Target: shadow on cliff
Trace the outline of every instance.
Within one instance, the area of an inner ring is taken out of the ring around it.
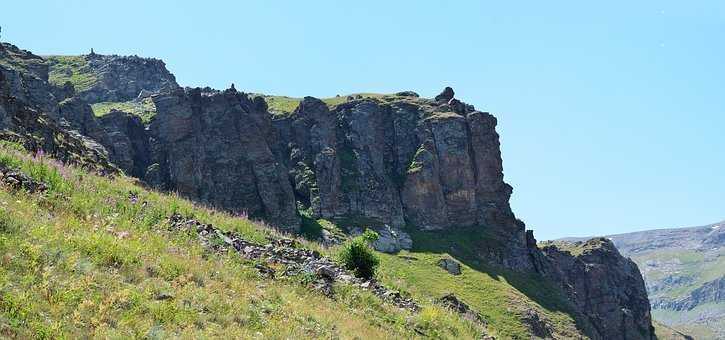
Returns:
[[[494,264],[500,262],[501,256],[507,252],[506,243],[494,236],[482,232],[480,228],[471,228],[443,233],[439,232],[409,231],[413,242],[413,247],[410,251],[411,254],[419,253],[438,254],[442,258],[447,255],[476,271],[486,274],[496,280],[505,282],[548,311],[566,313],[576,320],[572,307],[560,289],[532,270],[519,272],[503,268]]]

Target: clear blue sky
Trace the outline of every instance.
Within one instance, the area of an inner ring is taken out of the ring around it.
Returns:
[[[456,90],[457,97],[498,116],[506,179],[514,188],[512,208],[541,239],[632,231],[646,228],[705,224],[725,219],[725,1],[609,1],[601,4],[588,1],[555,2],[449,1],[359,1],[344,5],[337,1],[5,1],[0,18],[3,39],[40,54],[81,54],[93,47],[99,53],[132,54],[162,58],[182,85],[226,88],[232,82],[241,90],[295,96],[312,95],[320,97],[356,92],[389,92],[409,89],[431,97],[448,84]]]

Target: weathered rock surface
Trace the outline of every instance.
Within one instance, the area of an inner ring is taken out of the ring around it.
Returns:
[[[278,156],[288,165],[296,196],[302,204],[311,208],[315,216],[331,220],[347,227],[379,225],[401,226],[409,225],[428,230],[441,230],[460,227],[479,226],[500,231],[523,247],[525,243],[524,229],[516,220],[507,202],[512,188],[504,183],[497,135],[495,131],[496,119],[490,114],[473,110],[469,105],[456,113],[448,105],[412,96],[389,96],[382,99],[354,99],[331,109],[320,100],[306,97],[291,117],[273,121],[280,143],[275,149]]]
[[[27,149],[35,152],[42,151],[59,160],[104,173],[114,173],[118,170],[109,162],[106,150],[97,142],[81,133],[98,134],[98,138],[103,138],[103,131],[93,124],[92,117],[90,121],[86,120],[88,112],[81,112],[70,121],[86,124],[79,128],[71,127],[71,123],[60,118],[60,106],[54,93],[57,88],[48,83],[48,71],[43,59],[27,51],[21,50],[12,45],[3,43],[0,49],[0,139],[14,141],[24,145]],[[69,102],[65,108],[75,104]]]
[[[690,292],[690,294],[684,298],[673,300],[660,298],[652,301],[652,307],[658,309],[666,309],[678,311],[691,310],[702,304],[711,303],[718,303],[725,302],[725,275],[714,280],[707,282]]]
[[[107,132],[99,123],[90,106],[80,98],[76,96],[64,100],[59,103],[55,114],[51,114],[62,126],[69,130],[75,130],[80,134],[89,137],[98,143],[105,146],[112,145]]]
[[[139,178],[144,178],[150,162],[151,152],[148,135],[141,119],[137,116],[121,111],[113,110],[98,119],[99,123],[104,129],[107,135],[107,144],[104,144],[109,152],[114,163],[123,170],[127,174]]]
[[[388,225],[385,225],[381,227],[373,227],[372,229],[378,233],[379,237],[377,240],[372,243],[373,248],[378,251],[386,253],[396,253],[402,250],[409,250],[413,247],[413,242],[409,234],[402,230]],[[354,228],[350,233],[350,235],[355,236],[362,234],[363,231],[359,228]]]
[[[0,183],[15,190],[25,190],[30,193],[45,192],[48,188],[46,184],[35,180],[23,172],[0,165]]]
[[[647,289],[654,319],[662,324],[699,338],[725,338],[725,300],[717,301],[717,294],[712,289],[717,287],[717,278],[725,276],[725,268],[722,261],[725,256],[725,221],[693,227],[658,229],[605,236],[613,241],[620,252],[637,263],[643,275]],[[567,239],[572,242],[579,239]]]
[[[441,259],[437,262],[438,266],[445,270],[449,273],[453,275],[460,275],[461,273],[461,264],[456,261],[450,258],[443,258],[445,259]]]
[[[450,293],[443,296],[437,300],[438,303],[459,314],[464,318],[481,326],[484,330],[484,334],[481,339],[484,340],[495,340],[494,336],[487,335],[486,326],[487,328],[488,323],[480,313],[470,308],[470,306],[451,293]]]
[[[95,83],[89,88],[78,91],[79,97],[87,103],[110,102],[122,102],[131,100],[138,97],[143,92],[145,96],[167,90],[172,90],[178,88],[174,75],[167,70],[163,60],[134,56],[102,55],[93,53],[82,56],[87,64],[86,69],[81,71],[94,75]],[[51,68],[54,61],[53,57],[49,57]]]
[[[233,90],[204,92],[200,89],[179,90],[152,97],[158,113],[149,128],[149,142],[151,150],[151,160],[143,178],[151,184],[163,189],[177,191],[182,195],[227,210],[247,213],[252,217],[265,219],[282,228],[294,231],[299,229],[300,220],[296,210],[295,199],[287,175],[287,168],[275,159],[270,146],[273,142],[269,115],[264,100],[251,100],[247,95]]]
[[[595,339],[654,339],[654,331],[652,324],[649,304],[643,279],[636,264],[632,261],[622,256],[610,240],[603,238],[595,238],[585,242],[571,243],[550,243],[542,248],[537,258],[537,270],[554,282],[558,282],[576,308],[583,316],[582,320],[590,330],[588,335]]]

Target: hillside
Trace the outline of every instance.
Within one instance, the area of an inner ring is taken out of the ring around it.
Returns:
[[[725,338],[725,221],[704,226],[670,229],[660,229],[605,236],[611,239],[624,256],[632,258],[640,267],[646,284],[652,309],[653,318],[662,323],[697,338]]]
[[[230,334],[237,337],[464,338],[530,339],[536,338],[653,339],[654,333],[644,283],[636,265],[622,256],[607,239],[593,239],[580,247],[538,246],[533,234],[509,207],[512,188],[505,182],[495,117],[455,98],[450,87],[434,98],[422,98],[410,90],[387,95],[361,94],[320,100],[312,97],[294,98],[243,93],[234,89],[180,88],[161,60],[91,54],[74,57],[40,57],[9,44],[0,45],[0,126],[5,134],[2,155],[6,228],[3,240],[2,331],[10,337],[219,337]],[[377,231],[381,238],[372,243],[381,264],[372,280],[355,277],[336,260],[344,245],[367,228]]]

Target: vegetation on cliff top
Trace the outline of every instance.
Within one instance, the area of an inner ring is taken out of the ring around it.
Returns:
[[[125,102],[104,102],[96,103],[91,105],[95,116],[99,117],[105,115],[113,110],[123,111],[140,117],[144,123],[149,123],[156,113],[156,108],[151,98],[144,98],[140,100],[133,100]]]
[[[97,81],[96,75],[90,70],[86,56],[49,56],[45,57],[49,65],[49,81],[56,85],[61,86],[68,82],[72,83],[77,91],[87,90],[95,85]]]
[[[264,98],[268,105],[268,110],[276,117],[285,117],[292,113],[303,99],[298,97],[278,96],[258,94]],[[347,102],[349,97],[351,96],[357,99],[366,98],[380,98],[388,95],[385,94],[372,93],[354,93],[356,94],[340,95],[334,97],[322,98],[321,100],[329,106],[335,106]]]

